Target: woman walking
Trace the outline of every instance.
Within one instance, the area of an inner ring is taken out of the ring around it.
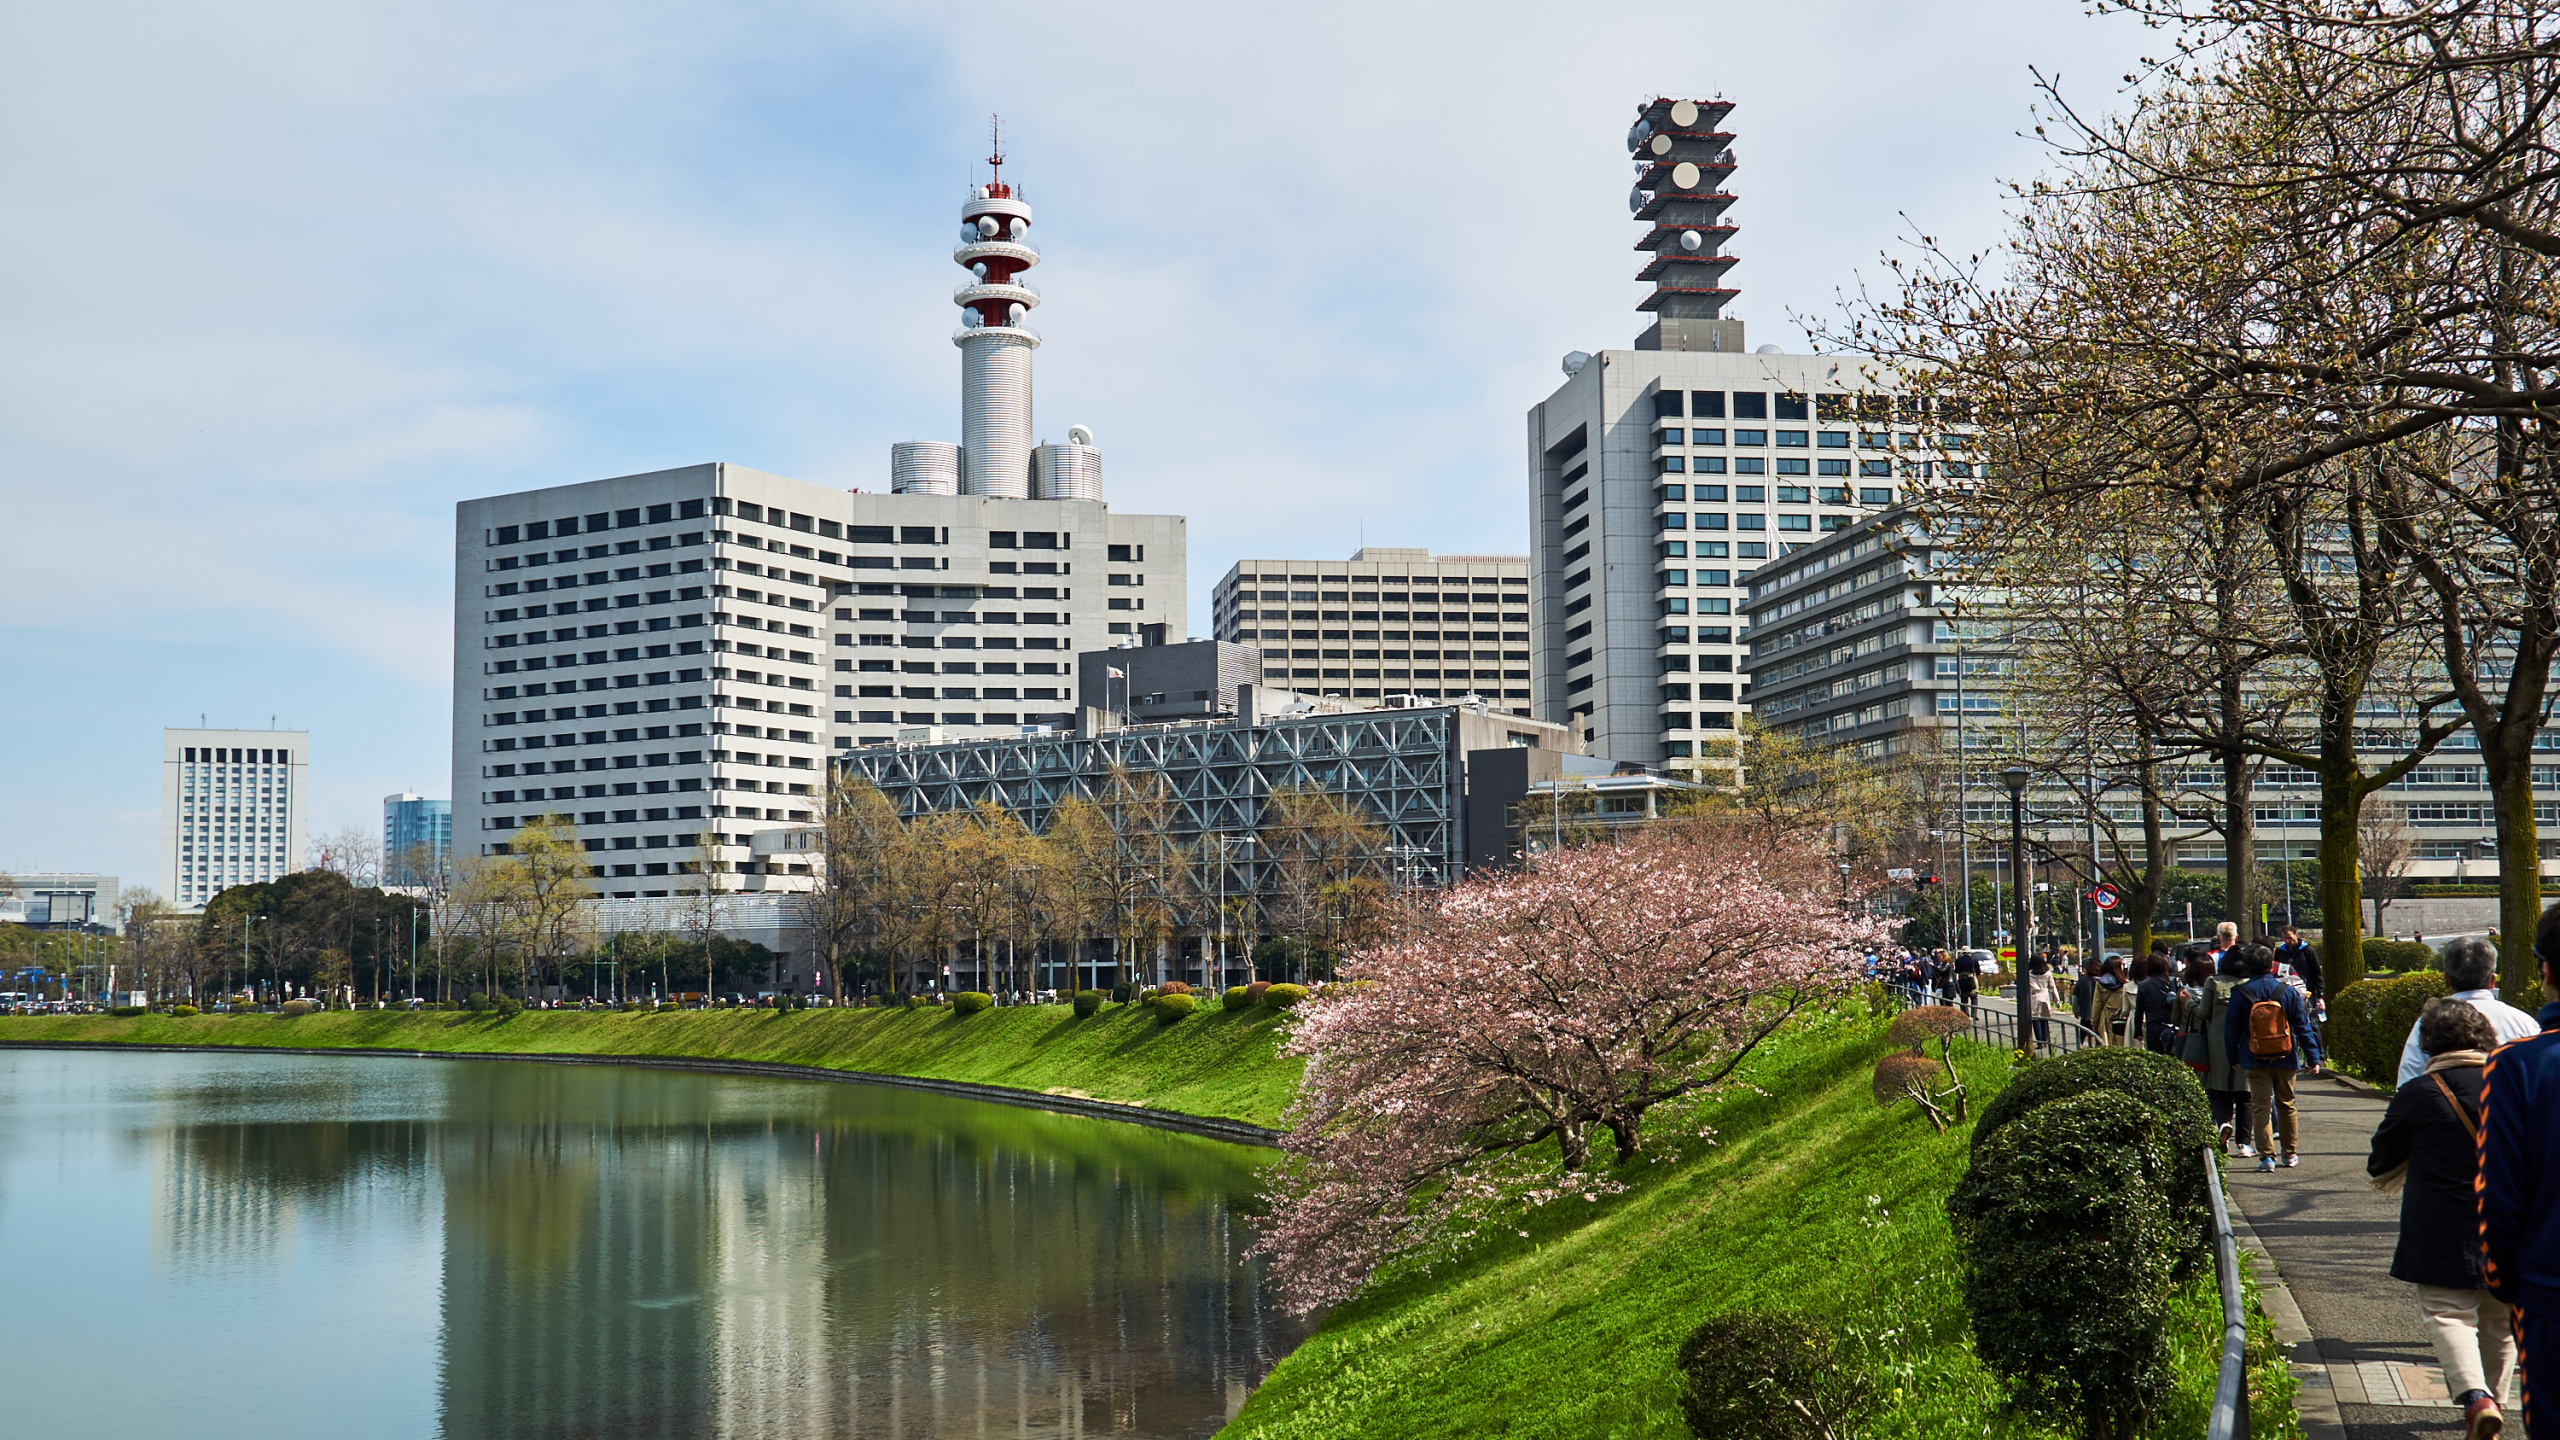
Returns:
[[[2119,1028],[2121,1018],[2127,1016],[2131,994],[2127,981],[2125,962],[2121,956],[2108,956],[2100,967],[2093,990],[2088,1023],[2099,1035],[2099,1044],[2119,1045],[2128,1043]]]
[[[2138,982],[2134,1004],[2144,1046],[2154,1053],[2176,1055],[2176,1046],[2184,1037],[2179,1021],[2183,992],[2179,977],[2167,954],[2155,953],[2144,962],[2149,973]]]
[[[2232,1065],[2225,1030],[2231,995],[2241,981],[2235,954],[2224,956],[2218,969],[2198,988],[2190,992],[2185,1027],[2191,1035],[2201,1035],[2205,1040],[2203,1061],[2197,1062],[2190,1047],[2189,1062],[2205,1086],[2220,1140],[2226,1151],[2243,1159],[2256,1157],[2250,1124],[2251,1116],[2245,1075]],[[2187,947],[2188,959],[2213,964],[2212,951],[2200,944]]]
[[[2503,1431],[2500,1401],[2516,1368],[2516,1348],[2508,1307],[2484,1289],[2474,1188],[2485,1063],[2498,1038],[2488,1020],[2468,1002],[2442,998],[2428,1001],[2419,1020],[2420,1042],[2428,1061],[2419,1080],[2399,1086],[2373,1139],[2367,1167],[2379,1188],[2402,1187],[2400,1235],[2389,1274],[2412,1284],[2455,1405],[2463,1407],[2466,1440],[2491,1440]]]
[[[2028,992],[2033,1044],[2037,1050],[2051,1050],[2051,1021],[2059,994],[2059,985],[2047,956],[2040,954],[2030,963]]]

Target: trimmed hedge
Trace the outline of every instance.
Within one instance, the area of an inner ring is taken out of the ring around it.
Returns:
[[[302,999],[285,1001],[281,1008],[281,1014],[291,1017],[296,1017],[310,1014],[319,1008],[314,1002]]]
[[[2092,1047],[2026,1065],[1985,1105],[1970,1142],[1975,1170],[1989,1164],[1989,1144],[2002,1129],[2063,1100],[2095,1091],[2124,1095],[2160,1117],[2173,1158],[2164,1194],[2190,1235],[2201,1235],[2209,1221],[2210,1207],[2203,1149],[2219,1143],[2210,1105],[2195,1073],[2180,1061],[2132,1047]],[[2205,1253],[2192,1245],[2179,1247],[2182,1273]]]
[[[1222,1007],[1230,1011],[1251,1008],[1255,1003],[1255,997],[1249,986],[1240,985],[1227,988],[1221,998]]]
[[[187,1018],[197,1016],[201,1011],[194,1005],[181,1003],[172,1007],[169,1013],[176,1018]]]
[[[990,1008],[995,1002],[990,994],[979,992],[959,992],[952,996],[952,1008],[961,1015],[975,1014]]]
[[[2321,1039],[2328,1060],[2372,1083],[2394,1086],[2407,1034],[2428,1000],[2449,994],[2449,985],[2441,971],[2427,969],[2388,978],[2366,978],[2344,988],[2329,999],[2329,1014]]]
[[[1158,996],[1183,995],[1193,994],[1192,988],[1187,983],[1178,981],[1168,981],[1157,987],[1156,992]]]
[[[2199,1251],[2200,1229],[2173,1199],[2190,1137],[2176,1117],[2119,1090],[2095,1088],[2037,1104],[1993,1129],[1988,1111],[1975,1140],[1975,1162],[1946,1202],[1965,1270],[1965,1294],[1977,1351],[1988,1368],[2006,1380],[2019,1407],[2052,1421],[2076,1420],[2087,1435],[2134,1434],[2175,1388],[2164,1335],[2183,1258]],[[2030,1066],[2028,1075],[2061,1063]]]
[[[2365,967],[2368,971],[2377,970],[2411,972],[2428,969],[2436,963],[2437,953],[2434,947],[2421,942],[2368,938],[2363,941],[2362,950]]]
[[[1076,993],[1073,998],[1074,1013],[1079,1018],[1089,1018],[1098,1013],[1107,997],[1104,992],[1097,990],[1084,990]]]
[[[1173,1023],[1193,1013],[1198,1003],[1195,997],[1187,993],[1159,994],[1152,1004],[1155,1015],[1163,1023]]]
[[[1786,1312],[1738,1311],[1706,1320],[1691,1333],[1676,1352],[1675,1365],[1681,1378],[1680,1404],[1693,1433],[1708,1440],[1796,1440],[1810,1433],[1833,1434],[1860,1429],[1878,1407],[1874,1382],[1848,1361],[1832,1332],[1815,1319]]]
[[[1290,1009],[1306,998],[1308,991],[1306,987],[1294,984],[1281,983],[1268,986],[1260,998],[1262,1004],[1275,1009]]]
[[[130,1018],[148,1013],[148,1006],[127,1005],[111,1007],[107,1013],[119,1017]]]

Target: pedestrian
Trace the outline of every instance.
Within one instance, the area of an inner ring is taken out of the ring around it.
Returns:
[[[2291,924],[2282,929],[2282,941],[2273,949],[2279,965],[2288,966],[2300,977],[2310,996],[2315,1017],[2325,1021],[2325,988],[2319,951],[2303,940],[2299,929]]]
[[[1958,951],[1953,966],[1956,994],[1960,1005],[1968,1015],[1974,1014],[1982,969],[1980,952],[1972,949]]]
[[[1940,949],[1934,952],[1931,970],[1932,985],[1937,1003],[1943,1005],[1953,1004],[1955,981],[1955,968],[1948,951]]]
[[[2496,992],[2498,954],[2494,943],[2482,937],[2465,937],[2449,943],[2439,962],[2453,1000],[2469,1003],[2487,1019],[2498,1044],[2531,1037],[2543,1028],[2532,1015],[2499,999]],[[2396,1084],[2405,1088],[2420,1077],[2428,1065],[2421,1046],[2420,1025],[2413,1024],[2400,1058]]]
[[[2131,995],[2123,956],[2111,954],[2101,965],[2092,996],[2089,1024],[2098,1032],[2100,1044],[2119,1045],[2128,1043],[2119,1027],[2128,1014]]]
[[[2051,1045],[2050,1026],[2055,1002],[2059,993],[2058,981],[2052,972],[2052,965],[2046,955],[2040,954],[2030,963],[2028,992],[2033,1042],[2038,1049],[2049,1049]]]
[[[2428,1001],[2417,1024],[2425,1056],[2423,1083],[2401,1084],[2373,1138],[2367,1169],[2381,1189],[2401,1185],[2400,1236],[2388,1273],[2415,1286],[2420,1313],[2433,1341],[2453,1403],[2463,1409],[2467,1440],[2498,1436],[2504,1420],[2499,1405],[2516,1365],[2509,1307],[2483,1288],[2475,1195],[2483,1067],[2498,1041],[2487,1016],[2463,1001],[2443,998]]]
[[[2255,944],[2236,949],[2248,978],[2233,992],[2225,1020],[2226,1044],[2233,1062],[2246,1076],[2254,1119],[2260,1171],[2272,1171],[2279,1165],[2275,1147],[2280,1143],[2285,1168],[2298,1166],[2298,1121],[2294,1093],[2296,1076],[2305,1068],[2317,1075],[2320,1062],[2318,1038],[2301,995],[2273,975],[2275,960],[2269,948]]]
[[[2560,1437],[2560,1411],[2549,1396],[2536,1397],[2535,1365],[2560,1353],[2560,1253],[2560,1035],[2560,905],[2542,913],[2533,941],[2545,1003],[2538,1016],[2542,1032],[2493,1051],[2483,1075],[2477,1208],[2483,1287],[2511,1308],[2523,1378],[2522,1405],[2528,1436]],[[2560,1384],[2560,1375],[2546,1371],[2546,1379]]]
[[[2206,980],[2190,995],[2186,1023],[2190,1036],[2203,1044],[2189,1044],[2187,1059],[2204,1085],[2222,1146],[2240,1159],[2256,1156],[2250,1120],[2250,1103],[2245,1077],[2231,1061],[2225,1023],[2231,995],[2240,982],[2236,957],[2227,957],[2225,966],[2215,966],[2208,946],[2198,942],[2187,947],[2187,954],[2209,971]]]
[[[2184,1037],[2180,1017],[2183,988],[2173,962],[2166,953],[2154,952],[2146,962],[2147,973],[2137,984],[2134,1005],[2138,1025],[2146,1048],[2155,1053],[2177,1056]]]
[[[2093,961],[2084,961],[2081,965],[2072,992],[2071,1002],[2076,1022],[2086,1029],[2094,1029],[2092,1022],[2100,963]]]

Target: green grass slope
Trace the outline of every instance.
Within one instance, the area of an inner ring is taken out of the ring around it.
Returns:
[[[1853,1012],[1786,1031],[1747,1071],[1755,1091],[1736,1091],[1713,1115],[1719,1142],[1656,1161],[1631,1193],[1598,1202],[1553,1203],[1519,1227],[1525,1230],[1433,1274],[1396,1276],[1332,1313],[1318,1332],[1282,1362],[1221,1435],[1223,1440],[1369,1440],[1373,1437],[1686,1437],[1671,1359],[1697,1321],[1735,1307],[1794,1307],[1822,1317],[1849,1338],[1890,1400],[1871,1437],[2036,1436],[2047,1432],[1997,1413],[2000,1388],[1970,1351],[1944,1200],[1966,1164],[1967,1125],[1937,1135],[1910,1104],[1879,1111],[1868,1094],[1873,1061],[1884,1053],[1880,1023]],[[2208,1278],[2183,1298],[2178,1343],[2182,1394],[2155,1434],[2201,1437],[2220,1343],[2219,1305]],[[2290,1383],[2266,1332],[2259,1437],[2291,1433]],[[2007,1057],[1979,1049],[1959,1056],[1976,1113],[2007,1076]]]
[[[529,1011],[507,1018],[461,1012],[337,1011],[304,1016],[0,1016],[0,1042],[34,1040],[331,1049],[379,1048],[460,1053],[605,1055],[762,1061],[970,1082],[1101,1100],[1276,1127],[1302,1072],[1304,1062],[1277,1055],[1280,1012],[1259,1008],[1231,1013],[1212,1006],[1172,1025],[1161,1024],[1141,1007],[1112,1007],[1080,1021],[1067,1005],[1001,1007],[965,1017],[949,1009],[653,1012]]]

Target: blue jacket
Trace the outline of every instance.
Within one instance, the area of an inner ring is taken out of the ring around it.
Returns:
[[[2493,1052],[2484,1077],[2480,1168],[2475,1184],[2485,1287],[2509,1304],[2522,1297],[2547,1306],[2560,1302],[2560,1178],[2549,1171],[2560,1158],[2560,1028],[2560,1002],[2539,1011],[2542,1034],[2506,1045]]]
[[[2232,1066],[2238,1069],[2272,1068],[2297,1070],[2305,1056],[2316,1065],[2321,1059],[2318,1038],[2299,994],[2291,986],[2270,974],[2249,979],[2232,991],[2225,1023],[2226,1046]],[[2249,1047],[2249,1014],[2257,1002],[2280,1000],[2290,1021],[2294,1042],[2293,1049],[2283,1056],[2267,1057],[2253,1054]]]

